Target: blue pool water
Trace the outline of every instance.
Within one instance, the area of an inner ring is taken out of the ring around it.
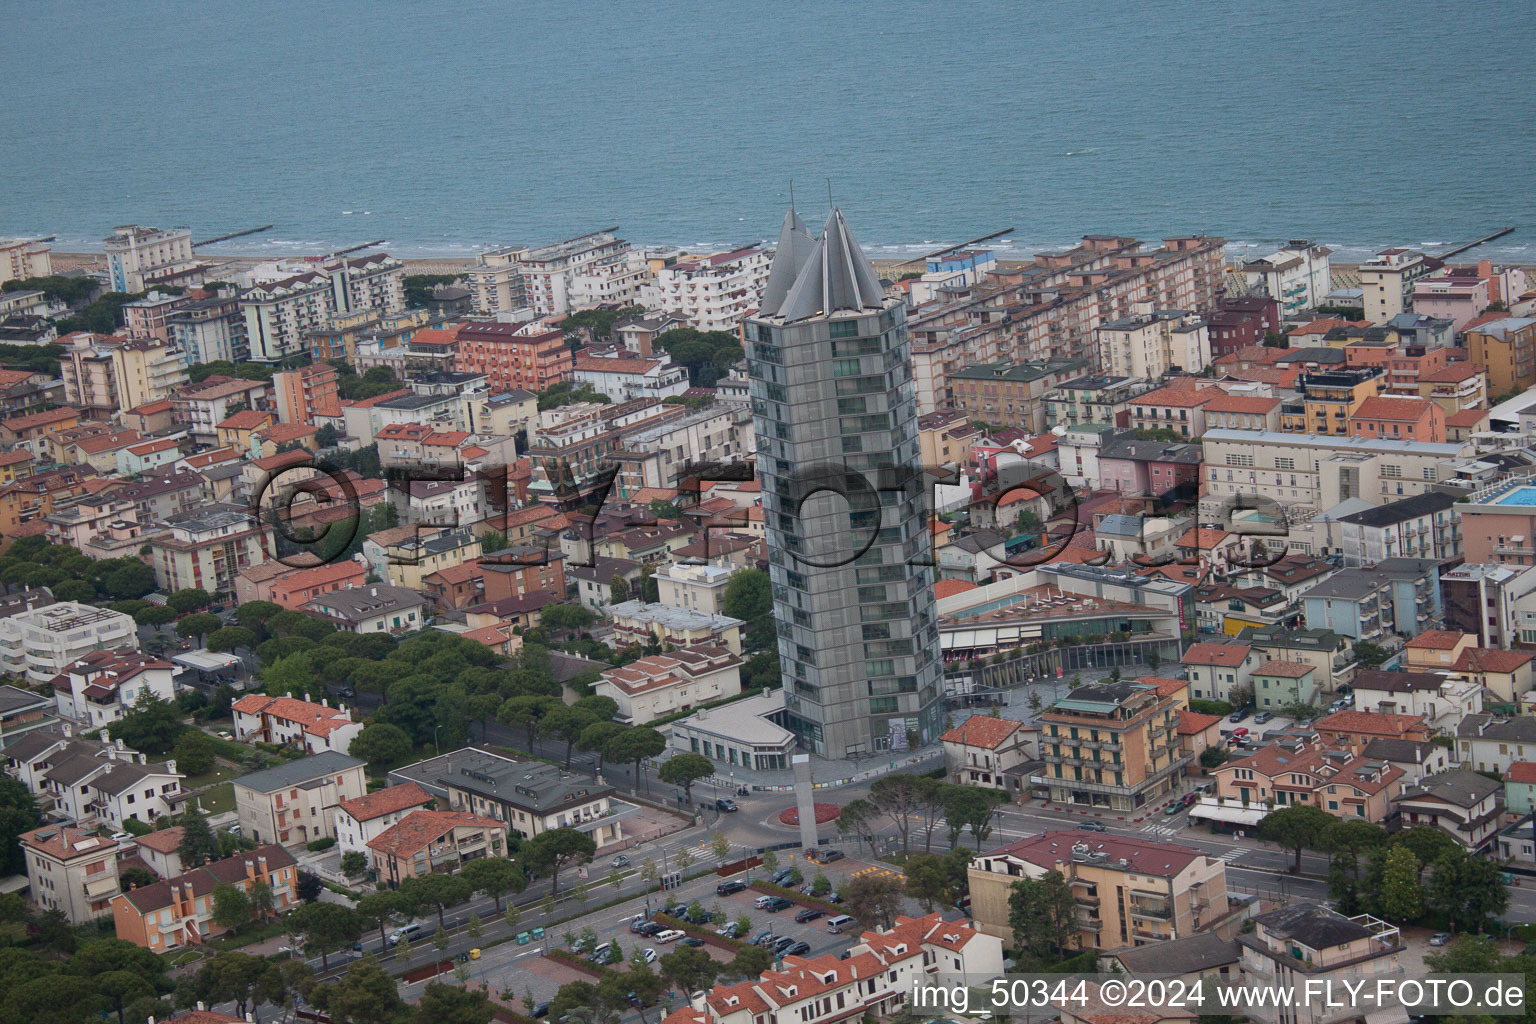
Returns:
[[[1536,506],[1536,486],[1528,485],[1520,485],[1497,499],[1492,503],[1500,505],[1523,506]]]

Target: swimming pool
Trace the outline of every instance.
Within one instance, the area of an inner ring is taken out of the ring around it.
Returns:
[[[1496,498],[1492,503],[1499,505],[1522,506],[1536,506],[1536,486],[1530,485],[1518,485],[1503,495]]]

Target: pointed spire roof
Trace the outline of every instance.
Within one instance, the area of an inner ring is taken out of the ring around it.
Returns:
[[[771,315],[777,312],[788,292],[798,277],[815,245],[815,240],[792,206],[786,213],[774,258],[759,306],[761,315]]]
[[[833,207],[823,232],[777,312],[787,323],[839,311],[854,311],[882,308],[885,297],[874,270],[853,236],[839,209]]]

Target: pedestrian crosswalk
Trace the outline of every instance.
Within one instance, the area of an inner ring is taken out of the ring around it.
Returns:
[[[1228,850],[1219,856],[1217,859],[1227,864],[1233,864],[1248,851],[1241,848],[1234,848]]]
[[[1153,824],[1149,824],[1140,829],[1140,833],[1159,836],[1171,836],[1179,833],[1181,830],[1172,826]]]

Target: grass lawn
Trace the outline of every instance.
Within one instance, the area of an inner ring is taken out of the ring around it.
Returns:
[[[187,778],[184,782],[184,787],[188,790],[194,790],[229,781],[245,773],[244,769],[237,768],[216,760],[214,769],[203,774]]]
[[[232,782],[220,782],[201,792],[198,799],[205,813],[212,815],[235,810],[235,802]]]

